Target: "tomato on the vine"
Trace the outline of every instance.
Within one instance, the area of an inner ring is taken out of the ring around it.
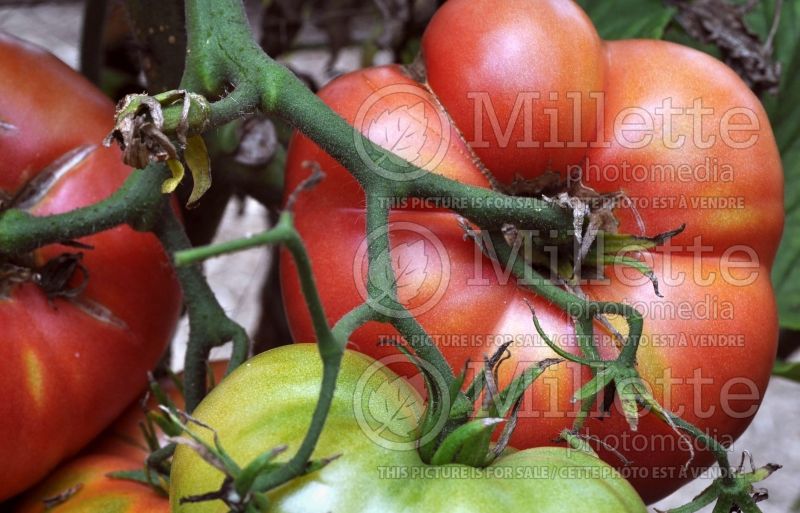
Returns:
[[[423,73],[392,66],[364,69],[335,79],[320,91],[319,97],[371,140],[419,167],[473,185],[520,191],[549,184],[548,177],[576,180],[602,194],[622,191],[615,213],[621,233],[654,235],[686,224],[685,231],[660,248],[640,256],[654,270],[662,297],[656,295],[651,281],[639,271],[617,265],[604,266],[605,277],[580,284],[589,299],[630,303],[644,314],[644,331],[637,357],[639,371],[660,403],[729,446],[746,429],[763,397],[775,355],[778,325],[770,273],[783,225],[781,160],[761,102],[729,68],[706,54],[668,42],[631,40],[602,43],[583,12],[570,1],[450,0],[433,17],[422,40]],[[565,312],[520,286],[507,269],[483,255],[455,215],[442,208],[459,198],[431,201],[385,199],[392,207],[389,228],[399,299],[430,334],[456,372],[469,361],[476,367],[508,340],[511,357],[500,366],[501,387],[526,366],[554,356],[535,331],[527,301],[531,301],[546,333],[566,350],[578,353],[574,329]],[[318,187],[299,196],[295,206],[297,226],[306,243],[327,315],[332,323],[366,299],[365,195],[350,174],[306,137],[296,135],[288,153],[286,190],[291,192],[308,173],[304,161],[316,161],[328,176]],[[683,435],[645,411],[636,432],[630,430],[617,403],[605,417],[598,406],[582,432],[601,442],[596,448],[605,460],[620,467],[648,503],[669,494],[714,461],[707,451],[690,452]],[[579,365],[563,364],[549,368],[524,398],[512,444],[524,448],[546,445],[572,424],[580,406],[570,400],[590,373]],[[290,258],[281,256],[283,292],[293,336],[304,341],[314,335]],[[397,354],[397,333],[390,327],[370,322],[351,335],[351,346],[376,358]],[[611,359],[618,353],[617,338],[607,325],[594,325],[601,357]],[[608,323],[625,336],[625,319],[610,317]],[[413,179],[413,174],[390,176],[398,180]],[[623,467],[619,454],[631,462]]]
[[[15,502],[13,513],[35,513],[49,511],[56,513],[78,512],[83,513],[107,513],[111,511],[126,513],[165,513],[170,510],[167,495],[143,483],[108,475],[115,472],[141,471],[150,452],[143,428],[147,422],[147,416],[157,413],[158,401],[153,394],[148,393],[146,403],[137,400],[107,429],[75,458],[61,465],[33,488],[25,493]],[[183,393],[172,379],[166,378],[158,382],[158,389],[175,407],[182,410],[184,406]],[[210,362],[214,379],[211,385],[221,382],[227,368],[227,361]],[[166,435],[152,422],[152,434],[158,437],[161,448],[167,444]]]
[[[115,418],[144,389],[148,371],[154,367],[171,337],[181,309],[180,289],[167,258],[156,237],[122,226],[71,242],[45,246],[31,254],[4,256],[0,261],[0,324],[2,331],[0,385],[6,392],[0,406],[0,455],[4,463],[0,472],[0,500],[16,494],[40,479],[59,462],[77,452]],[[119,150],[102,148],[102,140],[113,124],[114,107],[111,101],[77,73],[45,51],[2,34],[0,44],[0,211],[13,207],[37,216],[61,213],[98,202],[117,191],[131,170],[121,163]]]
[[[422,411],[422,399],[407,382],[367,356],[348,350],[344,356],[331,408],[313,458],[338,457],[321,469],[283,485],[267,495],[271,512],[376,512],[424,511],[433,513],[456,511],[485,512],[531,510],[543,513],[590,509],[597,512],[622,513],[645,512],[645,506],[634,490],[616,471],[597,458],[582,452],[553,446],[519,451],[508,451],[487,468],[479,469],[461,465],[427,466],[420,459],[413,442]],[[297,344],[269,350],[247,361],[211,391],[192,415],[211,429],[190,427],[210,443],[213,429],[221,446],[241,469],[259,455],[280,446],[288,446],[276,460],[285,461],[298,449],[307,429],[319,395],[323,364],[315,344]],[[225,476],[186,445],[177,449],[171,472],[170,500],[174,513],[225,512],[228,508],[220,499],[185,503],[182,499],[218,491]]]

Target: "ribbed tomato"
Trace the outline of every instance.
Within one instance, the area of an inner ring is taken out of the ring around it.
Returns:
[[[602,43],[582,11],[570,1],[532,2],[521,0],[450,0],[435,15],[422,39],[426,82],[396,66],[364,69],[335,79],[319,92],[320,98],[374,142],[422,168],[472,185],[507,187],[516,176],[530,180],[552,171],[563,178],[581,176],[584,184],[602,193],[622,191],[625,195],[615,213],[623,234],[656,234],[686,224],[686,230],[663,247],[640,256],[655,270],[663,299],[640,272],[617,265],[605,266],[606,279],[585,282],[583,289],[591,299],[626,302],[638,308],[646,317],[637,367],[661,403],[728,445],[748,426],[764,394],[775,353],[778,326],[770,272],[783,225],[781,163],[769,122],[760,102],[734,72],[708,54],[663,41],[623,41]],[[560,309],[520,287],[509,271],[486,257],[465,234],[456,216],[443,208],[451,198],[438,198],[438,202],[402,201],[391,203],[390,234],[399,298],[432,337],[456,371],[469,361],[476,365],[510,339],[511,358],[500,367],[501,386],[528,365],[554,355],[535,332],[526,299],[533,304],[546,333],[569,351],[577,352],[573,325]],[[308,173],[302,162],[317,161],[328,176],[318,187],[299,196],[295,209],[297,226],[307,245],[327,314],[332,323],[366,298],[365,194],[346,170],[305,137],[296,135],[288,155],[286,190],[291,192]],[[619,465],[648,503],[669,494],[711,463],[711,455],[700,450],[685,470],[690,454],[682,438],[652,414],[644,413],[636,433],[629,428],[617,406],[606,419],[591,418],[584,429],[632,462],[626,467],[604,446],[596,447],[608,462]],[[589,375],[585,368],[563,364],[548,369],[525,397],[512,444],[519,448],[546,445],[571,424],[579,408],[570,398]],[[294,338],[304,341],[314,336],[291,262],[286,254],[281,259],[283,291]],[[387,340],[398,337],[394,329],[371,322],[352,334],[352,346],[378,359],[398,352]],[[603,358],[612,358],[618,351],[614,336],[598,324],[598,345]],[[610,323],[625,334],[624,320],[611,317]]]
[[[331,407],[313,458],[341,455],[320,470],[292,480],[267,494],[270,511],[277,513],[321,513],[334,512],[393,513],[419,511],[432,513],[463,512],[483,513],[532,509],[540,513],[552,513],[590,508],[598,513],[645,513],[646,508],[629,483],[597,457],[563,447],[544,447],[519,451],[510,449],[484,469],[458,465],[429,466],[424,464],[411,443],[422,413],[422,399],[408,383],[371,358],[353,351],[345,351]],[[288,449],[275,460],[286,460],[300,445],[318,399],[323,366],[315,344],[293,344],[261,353],[239,367],[205,398],[194,412],[196,418],[213,429],[220,444],[241,469],[260,455],[283,444]],[[182,444],[175,453],[170,480],[170,501],[173,513],[222,513],[232,510],[222,500],[186,501],[182,499],[219,490],[224,478],[220,470],[205,461],[191,448]],[[208,429],[196,433],[211,444],[212,436]]]
[[[179,286],[164,251],[154,236],[122,226],[79,240],[86,248],[53,243],[27,255],[0,255],[0,385],[6,392],[0,406],[0,457],[5,463],[0,471],[0,501],[19,492],[40,479],[59,462],[77,452],[115,418],[144,388],[148,370],[154,367],[170,339],[180,312],[181,300]],[[0,210],[12,207],[37,216],[66,212],[104,199],[119,188],[131,170],[121,163],[119,150],[102,148],[101,142],[113,123],[114,105],[86,80],[47,52],[3,34],[0,38]]]

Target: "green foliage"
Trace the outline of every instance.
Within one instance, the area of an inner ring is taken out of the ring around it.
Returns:
[[[673,8],[665,6],[661,0],[578,0],[578,2],[591,18],[602,38],[608,40],[639,38],[659,39],[663,37],[664,31],[675,13]]]
[[[773,371],[774,375],[778,376],[798,382],[800,382],[800,362],[790,362],[782,360],[778,360],[775,364]]]
[[[782,65],[782,74],[779,92],[775,95],[767,95],[764,100],[782,156],[785,178],[785,198],[786,220],[783,238],[773,270],[773,281],[776,288],[781,326],[800,330],[800,268],[797,264],[800,257],[800,52],[797,47],[800,36],[800,0],[788,0],[783,2],[780,21],[774,40],[775,55]],[[765,0],[746,19],[753,29],[765,38],[772,23],[776,0]]]

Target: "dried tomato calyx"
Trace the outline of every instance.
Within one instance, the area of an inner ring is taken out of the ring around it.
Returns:
[[[38,286],[49,299],[60,297],[69,299],[78,297],[85,289],[88,284],[89,276],[89,271],[82,263],[83,253],[73,253],[65,252],[49,260],[39,267],[34,264],[32,255],[13,260],[0,261],[0,298],[8,298],[15,285],[28,282],[33,283]],[[80,272],[81,278],[77,284],[72,284],[75,274]]]

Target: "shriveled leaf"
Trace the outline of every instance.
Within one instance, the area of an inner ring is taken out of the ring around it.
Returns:
[[[161,189],[162,193],[167,194],[174,192],[185,175],[185,171],[184,167],[180,161],[176,159],[167,160],[167,165],[173,177],[167,179],[162,182]]]
[[[754,3],[744,4],[727,0],[664,0],[668,4],[677,8],[676,21],[690,35],[696,40],[714,45],[719,51],[719,57],[729,66],[746,82],[748,86],[759,94],[764,91],[777,92],[780,70],[780,66],[772,59],[772,46],[765,41],[766,37],[759,37],[745,21],[745,15]]]

